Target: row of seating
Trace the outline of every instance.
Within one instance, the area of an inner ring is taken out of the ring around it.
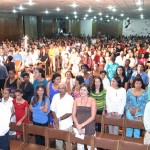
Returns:
[[[101,132],[97,132],[96,135],[97,137],[110,139],[117,140],[122,140],[132,142],[139,143],[143,144],[143,140],[145,131],[145,128],[143,122],[138,120],[130,120],[125,117],[125,116],[122,118],[113,118],[109,116],[106,115],[106,113],[103,113],[103,115],[96,115],[96,120],[95,118],[96,123],[100,123],[101,125]],[[134,128],[141,129],[142,133],[142,134],[141,138],[137,139],[128,137],[125,136],[126,130],[126,128]],[[112,135],[108,133],[107,127],[108,125],[117,126],[119,126],[122,132],[120,133],[122,134],[116,135]]]
[[[17,126],[15,123],[11,123],[10,126],[10,130],[18,131],[19,132],[23,132],[23,141],[10,141],[10,149],[13,150],[53,150],[56,148],[52,148],[50,143],[52,142],[50,141],[57,139],[65,141],[66,143],[65,149],[68,150],[72,150],[72,146],[74,143],[78,143],[91,146],[91,150],[94,150],[94,147],[99,148],[111,150],[134,150],[132,149],[139,150],[150,150],[150,147],[147,145],[142,145],[144,144],[130,142],[119,139],[119,140],[107,138],[90,136],[86,135],[84,139],[85,140],[77,138],[74,133],[66,132],[68,131],[57,130],[53,128],[43,127],[30,124],[22,124],[21,126]],[[37,135],[44,136],[45,138],[45,146],[30,143],[29,138],[30,135]]]

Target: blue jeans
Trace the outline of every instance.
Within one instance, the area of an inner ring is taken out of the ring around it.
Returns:
[[[0,149],[5,150],[10,150],[9,137],[9,132],[7,132],[4,136],[0,136]]]
[[[140,129],[130,128],[126,128],[126,136],[128,137],[132,137],[132,134],[134,134],[134,138],[139,138],[140,136]],[[131,115],[130,110],[128,110],[127,109],[126,114],[127,119],[131,120],[135,120],[135,117]]]

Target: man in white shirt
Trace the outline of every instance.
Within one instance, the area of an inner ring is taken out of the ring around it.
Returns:
[[[72,109],[74,100],[72,96],[68,94],[66,90],[67,90],[67,85],[64,83],[60,83],[58,89],[59,89],[59,93],[55,95],[54,96],[52,100],[51,106],[51,110],[54,118],[54,125],[56,129],[68,131],[72,132],[72,127],[73,123],[72,116]],[[57,148],[62,150],[64,149],[63,146],[63,141],[59,140],[56,140],[56,146]]]
[[[144,140],[144,144],[145,144],[149,145],[150,143],[150,103],[149,101],[146,105],[144,113],[144,125],[147,132],[145,134]]]
[[[119,66],[124,66],[125,64],[126,57],[124,55],[123,49],[121,52],[120,50],[120,55],[116,57],[116,58],[115,62],[119,64]]]
[[[5,150],[10,150],[9,143],[9,126],[10,122],[11,112],[10,108],[9,108],[3,104],[1,102],[0,104],[0,149]]]

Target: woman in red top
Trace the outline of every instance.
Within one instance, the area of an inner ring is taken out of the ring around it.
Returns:
[[[13,111],[16,117],[16,123],[19,127],[22,123],[28,123],[28,119],[27,115],[28,111],[28,102],[22,98],[23,94],[21,89],[17,89],[15,92],[15,97],[16,97],[13,101]],[[18,139],[21,138],[22,132],[17,132],[17,137]]]

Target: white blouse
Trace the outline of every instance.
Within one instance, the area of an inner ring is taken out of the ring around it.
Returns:
[[[107,111],[108,113],[115,112],[116,112],[121,115],[124,113],[124,108],[126,104],[126,90],[123,88],[122,87],[118,89],[114,89],[113,87],[109,87],[107,90],[106,95],[106,103]]]

